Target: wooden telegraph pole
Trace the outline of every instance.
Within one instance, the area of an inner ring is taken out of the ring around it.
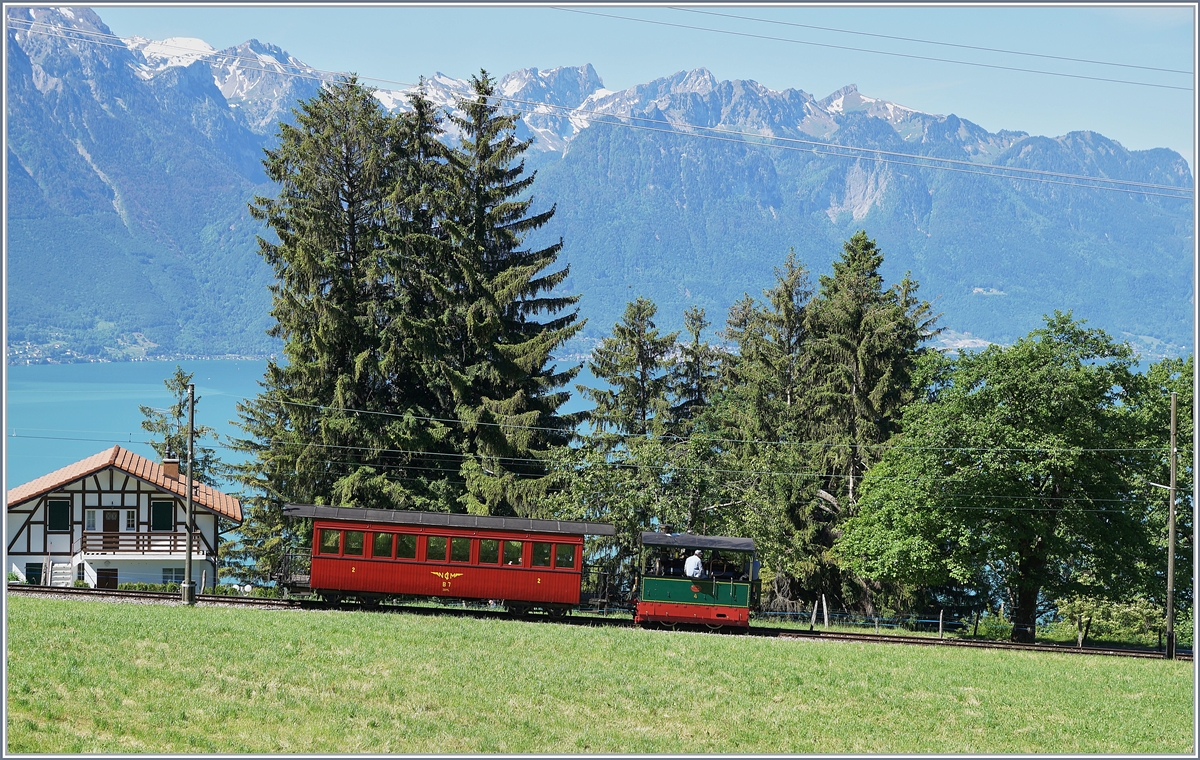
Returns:
[[[186,475],[186,511],[185,515],[186,545],[184,580],[182,587],[182,601],[186,604],[195,605],[195,584],[193,579],[192,556],[192,546],[194,531],[193,506],[193,470],[194,448],[194,408],[195,404],[194,389],[194,384],[188,383],[188,392],[189,413],[188,420],[188,457]]]
[[[1176,540],[1176,478],[1177,456],[1176,438],[1177,426],[1177,393],[1171,392],[1170,443],[1169,506],[1169,535],[1166,616],[1166,639],[1165,658],[1174,660],[1176,643],[1174,627],[1174,583]]]

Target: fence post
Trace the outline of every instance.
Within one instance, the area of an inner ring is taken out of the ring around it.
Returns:
[[[974,630],[973,628],[972,638],[977,637],[978,633],[978,629],[980,620],[980,616],[981,614],[979,610],[976,610],[975,613]]]
[[[939,611],[939,629],[938,627],[939,638],[944,638],[943,629],[944,609]]]
[[[878,615],[874,615],[874,621],[875,633],[878,634],[879,632],[879,620]]]
[[[1080,612],[1077,616],[1077,647],[1082,649],[1083,639],[1084,637],[1082,623],[1082,615]]]
[[[829,626],[829,615],[827,603],[824,593],[821,596],[821,601],[823,614],[824,626],[827,629]]]

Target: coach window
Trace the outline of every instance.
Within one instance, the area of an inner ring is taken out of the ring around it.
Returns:
[[[427,538],[427,544],[426,559],[429,561],[446,561],[447,549],[447,540],[445,537],[431,536]]]
[[[346,531],[343,552],[344,555],[362,556],[364,551],[364,532],[360,531]]]
[[[372,556],[382,558],[391,558],[392,554],[393,534],[387,533],[375,533],[373,539]]]
[[[50,500],[48,503],[48,511],[47,530],[53,532],[65,532],[70,530],[70,512],[71,502],[68,500]]]
[[[573,568],[575,557],[575,545],[556,544],[555,549],[555,567],[560,568]]]
[[[338,554],[340,549],[340,538],[341,532],[337,530],[322,529],[320,532],[320,554]]]
[[[532,547],[532,566],[537,567],[550,567],[551,563],[551,559],[552,543],[533,542]]]
[[[505,565],[522,565],[523,544],[519,541],[505,541],[504,546],[503,557]]]
[[[456,537],[451,539],[450,546],[450,560],[454,562],[470,562],[470,549],[471,539],[463,537]]]
[[[479,562],[482,564],[498,564],[500,560],[500,541],[495,539],[480,539]]]
[[[399,534],[397,537],[397,547],[396,557],[399,559],[415,559],[417,555],[417,536],[412,534]]]

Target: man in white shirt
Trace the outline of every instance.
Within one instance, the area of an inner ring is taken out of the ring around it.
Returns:
[[[698,578],[702,577],[703,571],[701,555],[701,550],[696,550],[693,555],[687,558],[684,568],[685,577]]]

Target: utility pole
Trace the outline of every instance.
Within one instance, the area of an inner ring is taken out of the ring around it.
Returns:
[[[194,529],[193,508],[193,478],[194,442],[194,411],[195,405],[194,384],[188,383],[188,402],[189,406],[188,427],[188,456],[186,474],[186,512],[185,516],[186,538],[186,552],[185,557],[184,580],[182,587],[182,601],[186,604],[195,605],[195,585],[192,573],[192,546]]]
[[[1167,581],[1166,625],[1167,627],[1165,657],[1174,660],[1176,643],[1174,627],[1174,584],[1176,537],[1176,478],[1177,456],[1176,438],[1177,428],[1177,393],[1171,392],[1171,401],[1169,507],[1169,539]]]

